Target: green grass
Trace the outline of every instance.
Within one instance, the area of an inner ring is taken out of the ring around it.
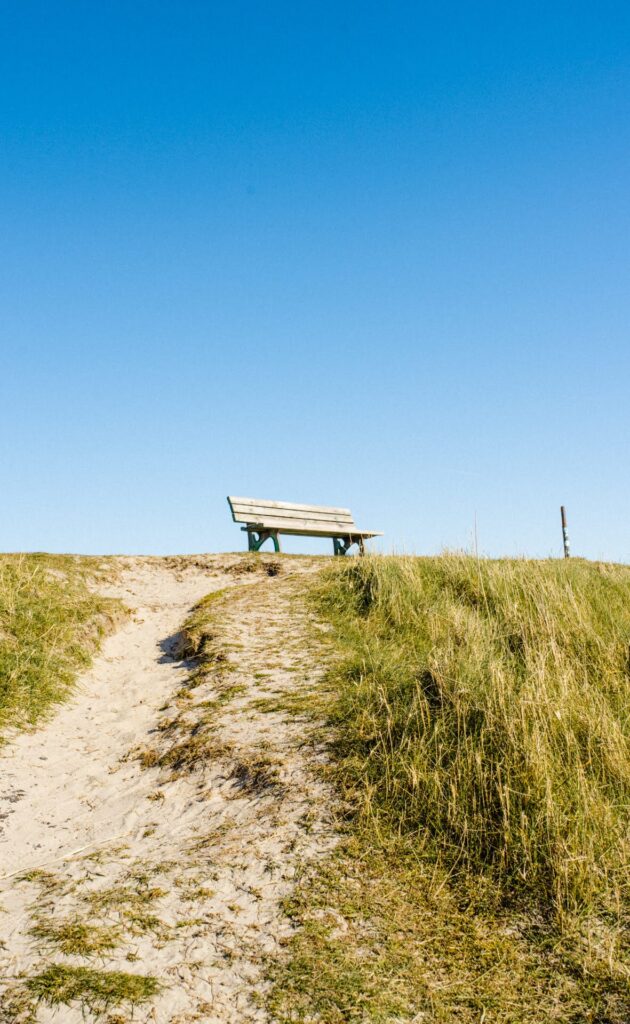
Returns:
[[[324,715],[331,759],[327,775],[352,811],[337,854],[304,879],[288,909],[299,929],[291,940],[284,961],[273,968],[272,1008],[279,1022],[316,1019],[325,1024],[422,1020],[440,1022],[539,1022],[621,1024],[630,1018],[628,939],[628,862],[630,643],[630,568],[580,562],[489,561],[454,555],[435,558],[365,558],[334,565],[320,579],[315,605],[332,624],[333,668],[312,701],[313,715]]]
[[[97,970],[90,968],[53,964],[27,981],[26,988],[35,999],[54,1007],[77,1003],[84,1009],[98,1015],[111,1008],[126,1004],[133,1006],[146,1002],[159,993],[161,986],[155,977],[116,971]]]
[[[96,596],[87,585],[101,573],[101,562],[95,559],[40,554],[0,556],[0,733],[10,727],[29,727],[48,715],[54,707],[68,696],[78,672],[86,668],[101,639],[123,615],[120,602]]]
[[[121,938],[120,928],[104,927],[85,922],[78,917],[71,918],[60,921],[39,915],[29,934],[40,943],[65,955],[73,955],[87,958],[102,956],[114,949],[120,944]]]
[[[269,971],[273,983],[267,1005],[276,1024],[316,1021],[320,1024],[477,1024],[482,1020],[494,1024],[626,1024],[630,1007],[627,978],[618,965],[612,967],[577,935],[555,931],[536,918],[472,906],[468,894],[429,858],[418,858],[412,841],[375,835],[370,828],[354,823],[335,853],[301,882],[284,908],[297,927],[288,943],[285,957],[275,961]]]
[[[348,639],[348,659],[342,673],[336,712],[345,762],[368,804],[396,830],[426,834],[454,869],[487,873],[503,895],[522,893],[555,912],[593,906],[613,912],[627,894],[627,815],[630,790],[630,568],[575,562],[491,562],[453,556],[436,559],[378,559],[358,561],[330,578],[324,600],[330,613],[346,616],[342,628]]]

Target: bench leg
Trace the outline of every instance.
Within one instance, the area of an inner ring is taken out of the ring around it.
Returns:
[[[365,553],[365,545],[363,537],[356,537],[357,538],[350,536],[342,538],[333,538],[334,556],[345,556],[353,544],[357,544],[359,548],[359,552],[362,557]]]
[[[248,550],[255,552],[259,551],[263,544],[269,539],[273,541],[275,553],[280,553],[280,545],[277,531],[261,531],[260,533],[248,530]]]
[[[347,553],[353,542],[352,538],[348,537],[343,538],[333,538],[333,547],[335,556],[345,556]]]

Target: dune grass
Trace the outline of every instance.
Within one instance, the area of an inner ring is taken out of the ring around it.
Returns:
[[[48,715],[54,706],[68,696],[78,671],[87,666],[101,639],[124,614],[120,602],[98,596],[88,586],[102,571],[102,562],[96,559],[42,554],[0,555],[0,734],[10,727],[29,727]]]
[[[334,664],[323,689],[312,697],[313,713],[324,716],[332,761],[327,773],[352,809],[344,841],[328,864],[307,876],[288,909],[299,926],[282,969],[276,972],[271,1005],[280,1021],[319,1019],[323,1022],[411,1020],[436,1021],[596,1021],[600,1024],[620,1024],[630,1018],[628,934],[630,743],[630,568],[581,562],[492,561],[451,554],[437,558],[365,558],[336,562],[322,577],[313,600],[333,627]]]
[[[366,809],[386,819],[390,827],[427,836],[456,870],[488,873],[503,896],[523,894],[555,912],[592,906],[614,912],[627,894],[628,824],[630,777],[630,568],[581,562],[478,561],[472,558],[452,556],[438,559],[377,559],[356,561],[330,578],[323,599],[330,613],[343,615],[342,632],[352,650],[342,673],[336,716],[349,777],[361,790]]]

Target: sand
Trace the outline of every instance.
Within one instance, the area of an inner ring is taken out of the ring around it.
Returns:
[[[314,570],[314,560],[283,559],[279,576],[239,571],[247,564],[240,556],[207,556],[194,559],[120,559],[120,580],[104,592],[122,597],[134,614],[105,644],[71,700],[41,729],[13,737],[0,756],[0,1021],[75,1022],[102,1018],[84,999],[57,1008],[32,999],[25,983],[55,963],[158,977],[164,988],[157,997],[133,1010],[133,1021],[162,1023],[268,1021],[264,1003],[267,967],[292,929],[281,907],[303,865],[329,851],[335,841],[328,794],[314,769],[321,754],[305,739],[308,725],[295,716],[259,703],[316,682],[323,669],[308,614],[300,599],[303,577]],[[194,603],[210,591],[228,590],[217,606],[216,667],[193,688],[186,687],[195,666],[180,660],[179,628]],[[72,922],[85,924],[95,936],[115,935],[116,947],[87,958],[68,953],[49,935]],[[193,736],[204,737],[203,757],[181,766],[171,752]],[[132,1019],[130,1007],[122,1003],[104,1015],[115,1024]]]

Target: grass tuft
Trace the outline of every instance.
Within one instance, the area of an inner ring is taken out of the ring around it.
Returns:
[[[53,1007],[78,1003],[82,1008],[96,1014],[106,1012],[109,1008],[127,1004],[133,1006],[146,1002],[159,993],[162,987],[155,977],[116,971],[103,971],[90,968],[54,964],[26,981],[26,987],[33,997]]]
[[[225,597],[226,589],[211,592],[199,601],[194,607],[183,626],[179,654],[181,658],[194,659],[203,667],[211,663],[222,663],[228,661],[222,647],[218,642],[212,627],[212,619],[215,612],[215,606]]]
[[[57,949],[61,954],[85,957],[102,956],[117,947],[121,940],[120,928],[104,927],[86,923],[77,918],[72,918],[60,921],[40,917],[29,932],[34,938],[45,946]]]

